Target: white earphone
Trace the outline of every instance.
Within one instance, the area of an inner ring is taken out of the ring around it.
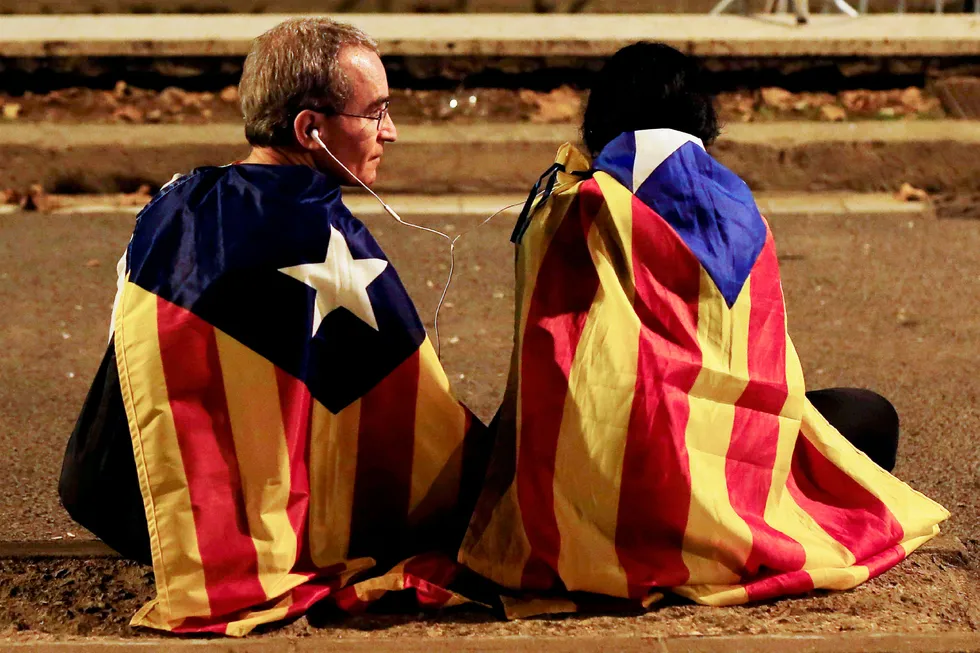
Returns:
[[[332,153],[320,138],[318,129],[314,128],[309,131],[309,134],[330,157],[380,203],[384,210],[395,220],[402,225],[431,233],[446,239],[450,244],[450,264],[447,280],[435,312],[434,323],[437,355],[441,360],[441,343],[439,331],[439,314],[444,303],[453,278],[455,263],[455,245],[460,237],[484,225],[505,210],[523,205],[524,201],[518,202],[501,208],[472,229],[452,237],[440,231],[420,225],[405,221],[371,189]],[[539,196],[545,191],[540,191]]]

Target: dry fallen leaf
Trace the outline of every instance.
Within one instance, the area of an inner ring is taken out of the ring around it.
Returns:
[[[17,190],[8,188],[9,189],[0,190],[0,204],[19,204],[22,197],[21,193]]]
[[[906,182],[901,187],[895,197],[901,201],[909,202],[928,201],[929,197],[928,193],[925,190],[917,188]]]
[[[131,123],[139,123],[143,121],[144,115],[141,110],[134,106],[121,106],[114,111],[112,115],[113,120]]]
[[[19,116],[22,109],[22,105],[15,103],[3,103],[2,113],[5,120],[16,120]]]
[[[188,93],[176,87],[168,87],[159,93],[158,100],[164,110],[170,113],[178,113],[188,102]]]
[[[745,92],[733,92],[731,93],[722,93],[717,96],[717,101],[720,112],[724,114],[733,114],[739,122],[748,122],[752,120],[755,107],[755,99],[753,95]]]
[[[146,184],[142,184],[135,193],[127,193],[119,195],[117,200],[118,206],[143,206],[151,199],[150,186]]]
[[[797,94],[797,101],[794,107],[801,111],[800,107],[807,108],[819,108],[828,105],[833,105],[837,103],[836,97],[830,93],[822,92],[804,92]]]
[[[829,121],[844,121],[847,117],[847,112],[842,107],[835,105],[825,105],[820,108],[820,113],[821,119]]]
[[[239,94],[237,86],[228,86],[221,91],[219,96],[222,101],[228,103],[237,103],[239,100]]]
[[[917,112],[921,110],[924,104],[924,99],[921,89],[914,87],[910,87],[900,92],[899,100],[902,105],[911,111]]]
[[[555,123],[572,122],[579,118],[581,107],[581,97],[575,90],[567,86],[562,86],[548,93],[543,93],[527,90],[520,90],[519,95],[521,101],[535,106],[536,110],[530,117],[531,122],[540,123]]]
[[[50,210],[51,206],[51,202],[47,194],[44,190],[41,184],[35,184],[31,185],[26,195],[21,199],[20,204],[23,209],[29,211],[39,211],[44,212]]]
[[[791,110],[796,100],[792,93],[784,89],[776,87],[762,88],[760,92],[763,105],[774,109],[786,111]]]

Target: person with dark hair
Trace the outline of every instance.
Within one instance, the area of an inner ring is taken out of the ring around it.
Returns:
[[[583,140],[592,158],[596,158],[607,144],[622,133],[659,128],[671,129],[696,137],[706,146],[712,144],[719,135],[719,126],[711,94],[696,60],[665,44],[642,42],[624,47],[612,56],[595,79],[590,91],[582,126]]]
[[[696,60],[665,44],[641,42],[622,48],[606,64],[590,92],[582,127],[583,140],[593,158],[598,157],[604,148],[620,134],[652,129],[669,129],[696,137],[705,146],[712,145],[720,132],[712,95]],[[808,392],[807,397],[843,435],[886,470],[893,471],[896,462],[899,434],[899,416],[889,400],[871,391],[837,388]]]
[[[595,78],[584,117],[583,134],[589,157],[565,143],[513,233],[517,244],[515,340],[507,391],[493,426],[496,438],[488,475],[458,558],[470,568],[509,589],[557,594],[561,605],[534,604],[547,612],[571,605],[567,591],[591,592],[648,604],[664,588],[708,605],[728,605],[810,591],[815,588],[848,589],[890,568],[936,533],[949,512],[893,476],[899,419],[890,403],[871,391],[846,389],[806,392],[801,365],[789,336],[774,239],[746,184],[705,151],[720,131],[710,95],[696,61],[661,43],[636,43],[617,52]]]

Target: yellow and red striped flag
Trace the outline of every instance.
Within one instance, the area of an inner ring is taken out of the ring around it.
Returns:
[[[591,164],[569,144],[558,152],[557,187],[526,227],[518,252],[516,335],[509,380],[487,480],[459,555],[459,562],[507,588],[545,593],[581,591],[641,601],[663,587],[708,605],[727,605],[826,588],[848,589],[888,569],[937,533],[948,511],[874,464],[846,440],[807,402],[801,365],[789,336],[773,238],[745,183],[712,159],[697,139],[670,129],[621,134]]]
[[[304,167],[240,165],[200,169],[168,187],[141,213],[127,255],[126,273],[114,321],[117,364],[149,530],[157,597],[136,614],[132,624],[177,632],[213,632],[242,636],[257,625],[297,616],[324,598],[355,611],[388,590],[415,589],[422,604],[453,605],[464,599],[445,589],[458,568],[452,557],[469,518],[464,480],[483,476],[477,448],[483,426],[457,401],[401,281],[370,234],[344,207],[336,181]]]

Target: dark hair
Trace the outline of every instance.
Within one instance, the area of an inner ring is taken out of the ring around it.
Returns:
[[[684,132],[699,138],[707,145],[717,138],[719,130],[711,93],[706,90],[700,67],[696,60],[663,43],[639,42],[620,49],[610,58],[596,76],[590,92],[583,120],[583,139],[593,158],[611,141],[622,133],[647,129],[668,128]]]

